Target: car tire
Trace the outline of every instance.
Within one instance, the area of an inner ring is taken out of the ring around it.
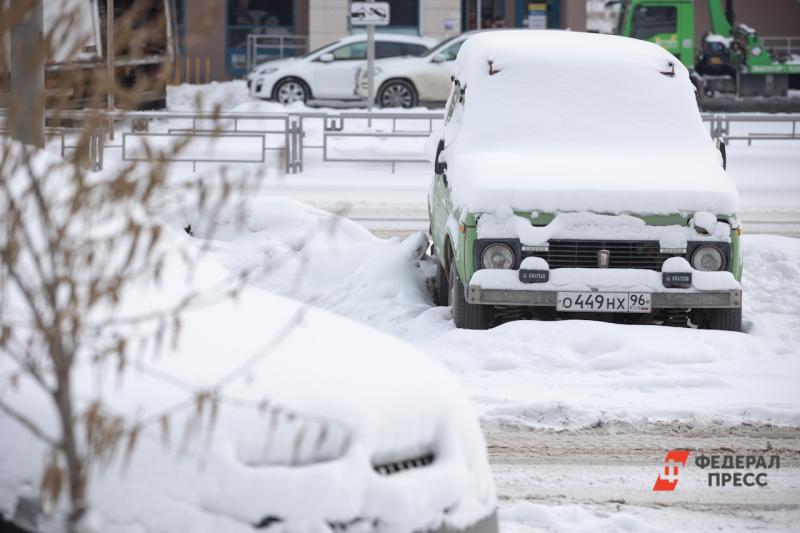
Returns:
[[[437,306],[449,306],[449,300],[450,290],[447,272],[440,258],[433,256],[433,258],[437,264],[437,271],[434,280],[434,285],[432,289],[433,303]]]
[[[742,332],[742,307],[737,308],[715,309],[708,309],[698,310],[695,317],[697,326],[701,329]]]
[[[276,83],[273,93],[273,100],[285,105],[300,101],[304,103],[308,101],[310,97],[310,90],[307,84],[301,80],[296,78],[285,78]]]
[[[379,107],[386,108],[398,107],[405,108],[417,107],[418,97],[415,87],[409,81],[398,79],[396,80],[391,80],[383,84],[380,89],[377,96],[377,103]]]
[[[460,329],[483,330],[490,329],[493,313],[493,308],[489,306],[476,304],[471,304],[466,301],[465,288],[460,278],[454,260],[450,266],[450,302],[452,306],[453,316],[455,326]]]

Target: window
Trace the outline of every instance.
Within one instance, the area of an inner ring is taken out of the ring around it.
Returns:
[[[362,60],[366,59],[366,50],[367,46],[366,41],[361,41],[345,45],[338,48],[332,52],[335,60]]]
[[[427,46],[419,44],[406,44],[407,50],[407,55],[420,56],[424,55],[430,50]]]
[[[259,61],[271,57],[283,57],[297,54],[305,46],[298,46],[297,41],[283,40],[294,33],[294,7],[296,0],[225,0],[227,23],[226,31],[228,72],[234,76],[245,75],[247,67],[247,40],[249,34],[262,34],[276,37],[269,47],[263,46],[258,55]]]
[[[380,59],[387,58],[412,55],[413,56],[420,55],[428,50],[424,45],[409,43],[386,41],[376,41],[375,46],[375,55],[376,59]]]
[[[292,26],[293,0],[228,0],[228,24],[234,26]]]
[[[447,61],[452,61],[456,59],[459,50],[462,45],[465,41],[462,40],[450,46],[443,50],[440,54],[444,56]]]
[[[396,27],[409,27],[418,28],[419,24],[419,0],[388,0],[390,7],[390,23],[389,28]]]
[[[228,47],[246,49],[247,35],[253,33],[282,35],[291,33],[293,25],[293,8],[294,0],[227,0],[228,24]]]
[[[633,21],[632,37],[639,39],[646,40],[656,35],[663,34],[672,34],[677,32],[677,7],[671,6],[653,6],[649,7],[641,6],[637,6],[633,13]]]

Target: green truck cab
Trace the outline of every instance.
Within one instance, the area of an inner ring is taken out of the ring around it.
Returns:
[[[788,89],[796,84],[800,75],[800,63],[788,50],[768,48],[755,30],[745,24],[736,22],[734,11],[733,0],[727,0],[724,12],[720,0],[707,0],[711,26],[699,43],[695,43],[695,0],[612,0],[606,3],[607,8],[619,6],[617,22],[614,32],[618,35],[649,41],[662,46],[692,71],[692,77],[701,97],[716,93],[735,93],[739,96],[786,96]]]
[[[520,30],[480,34],[470,38],[459,53],[443,128],[429,139],[428,150],[435,169],[428,197],[432,253],[439,264],[434,296],[440,305],[451,305],[457,328],[485,329],[509,319],[538,318],[543,319],[603,316],[627,322],[693,325],[702,328],[741,331],[742,259],[737,191],[724,171],[724,158],[707,133],[695,105],[688,72],[663,49],[648,43],[606,35]],[[575,84],[579,77],[595,81],[576,91]]]

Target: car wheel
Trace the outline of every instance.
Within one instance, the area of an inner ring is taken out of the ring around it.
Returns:
[[[460,279],[454,260],[450,267],[450,302],[452,306],[454,322],[457,328],[463,329],[482,330],[489,329],[493,315],[493,308],[489,306],[476,304],[471,304],[466,301],[465,292],[465,287]]]
[[[432,292],[434,305],[439,306],[449,306],[450,290],[447,272],[439,257],[433,256],[437,264],[437,271],[434,280],[434,284]]]
[[[698,310],[693,318],[693,322],[695,322],[699,328],[703,329],[742,332],[742,307],[737,308],[721,309],[706,309]]]
[[[413,85],[405,80],[393,80],[384,84],[381,88],[378,95],[378,103],[380,107],[388,108],[393,107],[411,108],[417,106],[417,94]]]
[[[306,102],[309,97],[309,90],[305,83],[296,79],[286,79],[278,82],[274,90],[274,99],[278,102],[284,104],[290,104],[296,102]]]

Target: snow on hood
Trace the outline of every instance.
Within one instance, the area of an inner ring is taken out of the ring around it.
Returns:
[[[574,32],[522,30],[480,33],[467,40],[459,52],[454,73],[465,91],[464,113],[453,118],[443,133],[447,147],[445,153],[455,203],[473,212],[491,211],[501,203],[518,210],[620,212],[659,214],[702,210],[722,214],[734,213],[738,206],[738,193],[722,168],[720,156],[702,122],[687,69],[659,45],[626,38]],[[490,60],[494,74],[489,74]]]

